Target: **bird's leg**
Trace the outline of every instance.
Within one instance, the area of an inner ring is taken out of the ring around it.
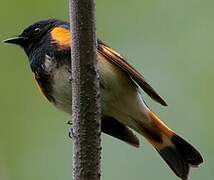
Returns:
[[[69,138],[73,139],[74,135],[73,137],[74,133],[73,135],[73,129],[74,128],[70,127],[69,132]],[[66,123],[71,126],[72,126],[72,121],[70,120]]]
[[[68,122],[67,120],[67,124],[72,126],[72,120],[69,120]]]

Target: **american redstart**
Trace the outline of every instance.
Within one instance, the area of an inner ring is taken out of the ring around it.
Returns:
[[[152,145],[178,177],[184,180],[188,179],[190,167],[196,167],[203,162],[202,155],[191,145],[164,124],[155,113],[151,111],[144,101],[139,88],[141,88],[154,100],[165,106],[168,104],[158,95],[141,74],[128,63],[125,58],[104,43],[98,39],[97,42],[97,65],[99,70],[101,94],[102,122],[102,131],[107,134],[111,135],[136,147],[139,147],[139,140],[133,132],[133,130],[144,136]],[[71,103],[72,99],[71,88],[71,52],[70,48],[71,40],[70,25],[66,22],[54,19],[50,19],[37,22],[28,27],[18,36],[5,40],[6,43],[16,44],[22,47],[27,55],[29,60],[30,66],[40,89],[47,99],[58,108],[70,114],[71,114]]]

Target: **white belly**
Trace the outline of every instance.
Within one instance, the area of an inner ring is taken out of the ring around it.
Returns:
[[[52,94],[53,97],[55,101],[55,106],[60,109],[70,114],[71,114],[72,95],[72,89],[70,77],[70,71],[68,66],[66,65],[64,66],[62,66],[55,70],[53,77]]]
[[[146,109],[144,104],[139,95],[138,88],[128,76],[121,70],[116,66],[101,56],[98,56],[98,68],[100,76],[100,83],[102,84],[101,93],[101,106],[103,114],[110,117],[114,117],[129,126],[134,128],[133,121],[134,118],[138,119],[144,117],[146,113],[145,114]],[[72,96],[72,90],[70,78],[70,74],[69,67],[65,65],[57,68],[53,74],[53,78],[52,95],[55,100],[55,106],[60,109],[70,114],[71,114]]]

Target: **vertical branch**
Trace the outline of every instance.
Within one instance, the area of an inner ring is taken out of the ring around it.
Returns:
[[[95,0],[70,0],[70,16],[72,36],[71,49],[72,59],[71,63],[72,69],[72,105],[73,137],[74,141],[73,154],[73,171],[74,180],[100,180],[100,167],[101,145],[100,134],[101,136],[101,119],[99,83],[97,70],[96,51],[96,40],[95,17]]]

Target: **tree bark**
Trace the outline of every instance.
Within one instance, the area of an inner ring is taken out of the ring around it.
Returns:
[[[70,19],[72,35],[71,48],[71,54],[72,62],[71,60],[72,72],[72,114],[73,128],[72,126],[74,144],[73,147],[73,174],[74,180],[100,180],[101,141],[101,113],[100,102],[99,81],[97,69],[96,52],[96,39],[95,16],[95,0],[70,0]]]

